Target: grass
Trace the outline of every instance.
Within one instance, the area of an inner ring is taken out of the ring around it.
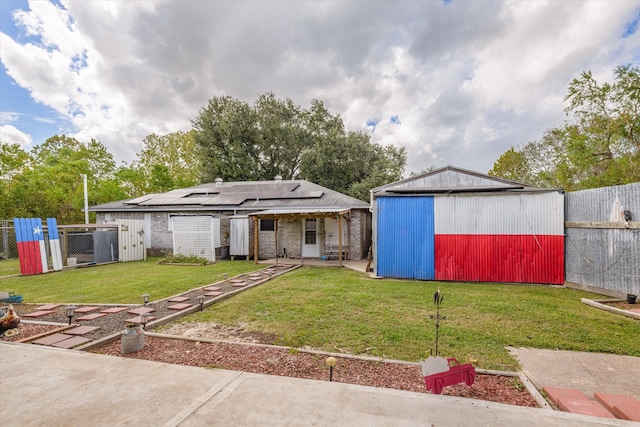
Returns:
[[[514,370],[518,368],[517,361],[510,356],[504,346],[513,346],[622,354],[640,356],[637,338],[640,334],[640,322],[589,307],[579,302],[582,297],[593,298],[597,295],[572,289],[547,286],[464,283],[448,283],[370,279],[365,275],[343,269],[317,268],[302,268],[217,304],[211,309],[185,317],[181,321],[214,322],[229,326],[243,324],[244,328],[275,335],[278,344],[296,347],[308,346],[329,351],[344,351],[410,361],[423,360],[435,346],[435,332],[433,294],[439,287],[445,296],[440,315],[446,317],[440,325],[439,354],[456,358],[462,363],[468,363],[470,357],[478,360],[478,366],[485,369]]]
[[[242,324],[245,328],[273,335],[277,344],[298,347],[308,346],[329,351],[344,351],[410,361],[423,360],[435,346],[435,332],[433,294],[439,287],[444,295],[438,354],[457,358],[462,364],[477,358],[479,367],[486,369],[515,370],[519,366],[504,347],[509,346],[610,353],[640,356],[637,338],[640,334],[640,322],[581,304],[580,298],[598,298],[598,295],[572,289],[547,286],[465,283],[448,283],[377,279],[345,269],[305,267],[279,277],[263,285],[243,292],[204,311],[185,317],[181,321],[214,322],[229,326]],[[157,265],[157,258],[141,262],[132,262],[74,269],[34,276],[0,278],[0,290],[22,294],[27,303],[140,303],[142,294],[148,293],[156,300],[220,280],[225,272],[229,277],[261,268],[250,261],[226,261],[207,266],[181,266]],[[19,268],[19,264],[5,270],[6,260],[0,262],[1,272]]]
[[[20,265],[18,259],[11,259],[7,260],[0,260],[0,277],[5,276],[11,275],[20,274]]]
[[[115,304],[140,303],[142,294],[149,293],[152,300],[160,299],[201,286],[221,280],[226,273],[230,277],[242,273],[250,272],[263,267],[255,264],[251,261],[224,261],[205,266],[185,266],[157,265],[157,258],[150,258],[145,261],[118,263],[91,267],[71,269],[39,275],[0,278],[0,290],[14,292],[23,296],[25,303],[111,303]]]

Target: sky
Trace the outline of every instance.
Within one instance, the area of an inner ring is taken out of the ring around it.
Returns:
[[[589,69],[598,82],[612,81],[613,69],[620,65],[640,65],[640,0],[473,1],[469,0],[375,1],[135,1],[3,0],[0,4],[0,139],[3,144],[18,143],[27,151],[54,135],[65,134],[87,143],[92,137],[104,144],[119,162],[131,163],[142,148],[143,139],[152,132],[161,135],[191,129],[191,122],[212,97],[225,95],[250,103],[268,91],[308,109],[313,99],[320,99],[332,113],[341,115],[348,130],[367,132],[375,143],[407,148],[408,160],[405,173],[452,165],[486,174],[504,151],[542,138],[544,132],[567,121],[564,98],[570,81]]]

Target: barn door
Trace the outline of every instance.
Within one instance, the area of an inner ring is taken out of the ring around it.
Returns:
[[[435,276],[434,263],[435,259],[434,248],[435,244],[434,229],[434,211],[433,197],[425,196],[418,197],[381,197],[377,199],[377,259],[377,272],[378,276],[427,280],[434,280]]]

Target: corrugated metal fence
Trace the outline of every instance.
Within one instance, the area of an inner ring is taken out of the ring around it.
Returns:
[[[565,194],[565,228],[566,240],[565,269],[566,281],[624,293],[640,294],[640,182],[626,185],[600,188],[569,193]]]

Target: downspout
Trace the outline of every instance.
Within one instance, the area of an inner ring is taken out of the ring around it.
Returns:
[[[374,195],[373,190],[370,190],[370,207],[369,209],[372,214],[372,238],[371,242],[372,248],[372,262],[373,272],[376,277],[378,275],[377,270],[377,208],[375,203],[375,199]]]

